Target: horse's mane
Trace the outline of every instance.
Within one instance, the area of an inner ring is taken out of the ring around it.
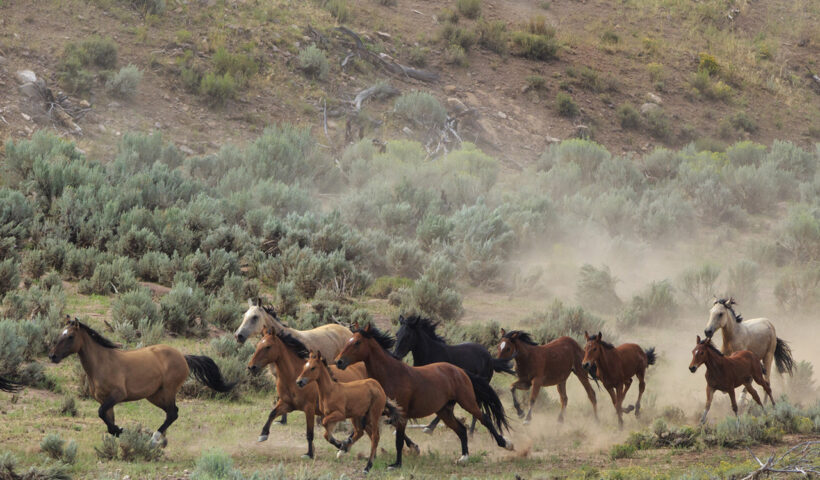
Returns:
[[[261,306],[260,308],[266,313],[275,319],[278,320],[278,318],[274,308],[272,305],[267,305],[265,306]]]
[[[615,347],[612,343],[604,341],[598,336],[594,334],[590,337],[590,340],[596,340],[596,337],[603,347],[609,350],[614,349]]]
[[[300,358],[304,359],[309,357],[309,351],[305,345],[299,340],[294,337],[290,334],[283,331],[280,331],[277,336],[285,345],[287,347]]]
[[[712,351],[719,356],[723,357],[724,356],[722,352],[714,346],[714,345],[711,340],[707,338],[701,341],[701,344],[706,346],[707,347]]]
[[[715,301],[714,304],[720,304],[727,308],[734,316],[737,323],[744,321],[742,315],[734,310],[732,306],[736,304],[733,298],[725,299],[727,298],[722,298]]]
[[[361,328],[352,333],[360,333],[363,337],[375,339],[383,349],[388,351],[393,348],[396,339],[371,324],[369,330]]]
[[[405,320],[406,325],[417,328],[431,337],[435,341],[446,344],[446,340],[437,333],[436,329],[439,324],[427,318],[423,318],[414,314],[406,319]]]
[[[83,331],[85,331],[92,340],[99,345],[105,348],[114,349],[119,349],[120,346],[102,336],[100,333],[88,326],[78,321],[77,323]]]
[[[324,357],[321,357],[321,361],[326,368],[331,380],[338,383],[338,382]]]
[[[507,338],[512,340],[514,335],[518,335],[515,338],[527,344],[536,346],[539,344],[533,340],[529,333],[519,330],[514,330],[506,333],[502,338]]]

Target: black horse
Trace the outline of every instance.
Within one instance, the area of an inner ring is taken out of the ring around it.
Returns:
[[[485,347],[477,343],[464,343],[456,345],[448,345],[444,339],[436,333],[437,324],[428,319],[413,315],[407,318],[399,316],[400,327],[396,337],[396,344],[393,355],[400,359],[412,352],[414,366],[422,366],[437,362],[446,362],[457,366],[469,373],[477,376],[489,382],[495,372],[515,374],[509,359],[495,359]],[[424,429],[424,433],[432,433],[440,419],[437,417]],[[474,432],[477,419],[473,417],[470,433]]]
[[[6,392],[13,393],[18,391],[22,389],[22,385],[2,377],[0,377],[0,391],[4,391]]]

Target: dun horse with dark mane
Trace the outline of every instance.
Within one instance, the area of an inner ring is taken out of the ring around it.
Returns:
[[[538,345],[527,333],[518,330],[507,332],[501,328],[501,340],[497,350],[500,359],[515,359],[517,380],[510,389],[514,405],[520,419],[524,417],[524,412],[520,406],[515,394],[516,389],[526,390],[531,388],[529,408],[526,414],[525,425],[531,421],[533,407],[542,387],[556,385],[561,401],[561,410],[557,420],[562,423],[568,399],[566,392],[566,382],[570,374],[575,374],[583,386],[592,405],[595,418],[597,419],[597,404],[596,395],[590,384],[587,372],[582,367],[584,352],[575,340],[569,337],[561,337],[544,345]]]
[[[116,425],[113,407],[119,403],[146,399],[166,412],[166,419],[154,434],[152,444],[166,445],[165,431],[178,417],[178,409],[176,405],[176,394],[191,372],[197,380],[218,392],[229,392],[235,384],[226,384],[217,366],[212,359],[204,356],[186,355],[171,347],[164,345],[155,345],[128,351],[120,350],[118,346],[78,320],[68,318],[66,326],[58,338],[49,355],[52,362],[57,363],[71,354],[78,354],[83,368],[88,377],[90,393],[101,405],[98,413],[112,435],[118,436],[123,430]]]

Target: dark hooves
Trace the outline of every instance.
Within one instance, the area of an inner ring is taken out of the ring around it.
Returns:
[[[629,406],[623,409],[623,413],[627,413],[627,414],[631,412],[635,409],[634,405],[629,405]]]
[[[394,464],[390,464],[387,468],[389,470],[393,470],[401,468],[401,463],[392,463]]]

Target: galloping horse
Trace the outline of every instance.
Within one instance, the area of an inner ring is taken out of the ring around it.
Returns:
[[[749,350],[738,351],[726,356],[714,347],[709,338],[702,339],[697,335],[697,343],[693,353],[693,358],[688,369],[694,374],[700,365],[705,364],[707,385],[706,391],[707,401],[700,423],[705,423],[708,412],[711,406],[713,395],[715,390],[723,391],[729,395],[733,411],[737,415],[738,409],[735,397],[735,389],[742,385],[751,395],[756,402],[763,408],[763,404],[752,385],[752,380],[762,386],[766,394],[774,406],[774,401],[769,383],[764,376],[765,372],[759,357]]]
[[[706,338],[710,339],[719,328],[723,330],[723,344],[722,353],[726,355],[739,351],[748,350],[758,356],[763,362],[767,381],[771,381],[771,367],[774,359],[778,372],[792,374],[793,360],[788,344],[777,336],[773,325],[767,318],[758,318],[746,320],[732,308],[736,303],[732,297],[728,299],[716,299],[710,311],[710,316],[705,331]]]
[[[310,352],[303,343],[285,331],[275,332],[273,328],[269,328],[257,346],[254,354],[249,361],[248,368],[253,375],[269,364],[276,370],[278,401],[271,411],[259,437],[258,442],[265,442],[268,438],[271,425],[275,417],[295,410],[304,411],[306,418],[306,437],[309,451],[304,455],[310,458],[314,456],[313,445],[315,416],[320,415],[318,387],[314,384],[300,389],[295,382]],[[339,380],[344,382],[366,378],[367,374],[363,364],[359,364],[346,371],[334,371],[333,373]]]
[[[248,303],[249,308],[244,314],[242,323],[235,332],[235,338],[239,343],[243,343],[252,336],[263,333],[268,328],[273,328],[275,333],[282,332],[287,333],[305,345],[311,351],[320,351],[325,358],[334,358],[352,335],[349,329],[341,325],[335,324],[324,325],[310,330],[301,331],[290,328],[281,324],[272,306],[263,306],[261,299],[257,298],[255,303],[249,298]],[[280,423],[284,425],[287,421],[287,416],[283,414]],[[271,371],[275,376],[275,371],[271,365]]]
[[[383,413],[389,417],[389,423],[396,424],[400,422],[400,409],[386,398],[386,394],[377,381],[370,378],[343,383],[337,381],[320,352],[311,352],[309,358],[296,382],[299,387],[303,388],[315,381],[318,387],[319,403],[320,409],[324,416],[322,422],[325,429],[325,439],[339,450],[337,457],[344,453],[366,432],[371,440],[371,452],[363,473],[370,471],[377,449],[380,436],[379,421]],[[347,418],[352,419],[354,431],[348,439],[341,443],[333,438],[332,432],[335,425]]]
[[[563,336],[544,345],[538,345],[527,333],[518,330],[507,332],[501,328],[501,340],[498,346],[498,357],[506,360],[515,359],[517,380],[510,388],[515,408],[520,419],[524,417],[524,413],[520,406],[515,394],[516,389],[526,390],[531,388],[529,407],[524,424],[528,424],[531,420],[533,406],[539,394],[541,387],[556,385],[561,401],[561,410],[557,421],[563,422],[564,414],[567,405],[566,382],[571,372],[575,374],[585,389],[593,408],[594,415],[597,421],[597,404],[596,395],[590,384],[587,372],[582,367],[584,351],[573,338]]]
[[[8,392],[13,393],[17,392],[23,388],[22,385],[15,382],[2,377],[0,377],[0,391]]]
[[[512,450],[512,445],[496,429],[508,428],[506,417],[501,402],[488,382],[449,363],[439,362],[419,367],[412,367],[393,357],[389,351],[396,340],[369,324],[361,330],[354,323],[354,334],[336,359],[337,366],[342,369],[356,362],[364,361],[368,376],[378,381],[389,398],[394,399],[402,409],[404,418],[421,418],[436,413],[446,425],[456,432],[461,442],[462,455],[459,459],[460,463],[468,460],[468,441],[466,428],[455,416],[453,410],[456,403],[472,415],[479,418],[500,447]],[[396,427],[396,462],[389,467],[396,468],[401,466],[406,423],[402,421]]]
[[[450,345],[435,331],[438,324],[426,319],[414,315],[407,318],[399,316],[400,327],[396,336],[396,345],[393,353],[395,357],[400,359],[412,352],[414,366],[421,366],[437,362],[445,362],[453,364],[462,368],[468,372],[490,382],[494,372],[516,373],[510,368],[510,360],[494,359],[485,347],[477,343],[463,343],[456,345]],[[438,416],[424,429],[424,433],[432,433],[439,421]],[[469,433],[474,433],[477,418],[473,417]]]
[[[166,412],[166,419],[152,437],[152,444],[166,445],[165,431],[178,417],[178,409],[175,403],[178,391],[190,373],[200,382],[218,392],[229,392],[235,384],[226,384],[217,366],[212,359],[205,356],[185,355],[173,348],[165,345],[155,345],[128,351],[119,350],[118,346],[78,320],[69,318],[48,357],[55,363],[74,353],[78,354],[83,368],[88,377],[91,395],[101,404],[98,413],[112,435],[118,436],[122,431],[115,423],[113,407],[119,403],[146,399]]]
[[[610,395],[618,417],[619,427],[623,427],[622,414],[631,412],[634,408],[636,417],[640,416],[640,401],[645,389],[645,372],[649,365],[654,365],[656,358],[654,347],[644,350],[636,344],[628,343],[615,347],[610,343],[603,341],[601,332],[591,336],[585,331],[586,342],[582,366],[587,371],[594,368],[595,373]],[[639,383],[639,391],[636,403],[624,409],[622,405],[627,392],[631,385],[633,376],[637,376]]]

